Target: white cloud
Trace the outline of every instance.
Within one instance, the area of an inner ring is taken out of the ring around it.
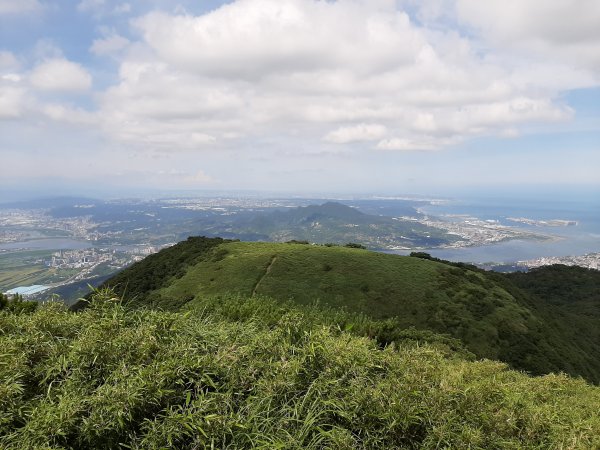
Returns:
[[[24,89],[18,86],[13,86],[2,83],[0,83],[0,119],[15,119],[21,116],[26,93]]]
[[[2,75],[1,79],[7,81],[11,82],[16,83],[20,82],[22,79],[20,75],[15,73],[10,73]]]
[[[12,52],[6,51],[0,51],[0,71],[11,70],[17,69],[20,65],[16,57]]]
[[[194,175],[184,177],[183,180],[188,184],[209,184],[214,183],[215,180],[210,176],[206,174],[203,170],[198,170]]]
[[[173,16],[163,13],[151,13],[135,22],[147,42],[157,53],[161,59],[174,65],[200,74],[254,79],[258,77],[280,73],[286,74],[351,66],[356,73],[371,73],[411,63],[415,53],[425,43],[423,37],[412,27],[407,14],[388,8],[382,9],[377,2],[345,2],[332,3],[296,0],[238,0],[206,15],[197,17],[186,15]]]
[[[36,0],[0,0],[0,15],[5,14],[19,14],[30,13],[41,9],[40,3]]]
[[[386,127],[378,124],[367,124],[363,123],[357,125],[341,127],[327,134],[324,138],[324,141],[339,144],[343,144],[355,142],[371,141],[381,139],[386,133]]]
[[[96,118],[93,113],[91,113],[80,108],[73,107],[69,105],[54,103],[39,105],[40,111],[47,117],[53,120],[61,122],[79,125],[92,125],[96,122]]]
[[[151,13],[133,22],[142,39],[132,43],[121,57],[120,82],[105,92],[101,99],[101,113],[106,131],[116,139],[150,148],[177,150],[230,141],[232,147],[243,139],[256,139],[272,135],[310,142],[322,141],[338,143],[381,141],[379,148],[436,148],[481,134],[497,135],[525,124],[568,120],[573,112],[553,100],[562,90],[589,85],[594,80],[587,74],[556,63],[510,60],[488,48],[484,56],[474,43],[452,31],[432,31],[413,24],[406,13],[394,10],[394,2],[343,1],[321,2],[302,0],[239,0],[201,16]],[[99,40],[94,49],[99,52],[113,45]],[[194,134],[211,138],[199,142]],[[396,137],[382,141],[387,135]]]
[[[440,143],[432,137],[425,137],[417,140],[402,138],[394,138],[382,140],[377,144],[376,148],[382,150],[404,151],[427,150],[434,150],[439,149]]]
[[[92,45],[90,51],[98,55],[109,55],[117,53],[123,50],[130,44],[129,40],[113,32],[109,35],[103,38],[94,40]]]
[[[351,150],[427,151],[452,146],[476,136],[515,136],[530,124],[568,122],[575,113],[558,99],[564,90],[597,85],[593,56],[571,65],[566,48],[572,42],[594,42],[592,29],[580,34],[555,33],[550,25],[529,32],[524,48],[513,52],[511,45],[530,21],[516,16],[531,12],[520,4],[503,13],[513,25],[494,25],[490,14],[468,0],[402,1],[416,9],[421,22],[417,25],[406,12],[396,9],[396,1],[343,0],[335,1],[295,0],[236,0],[204,14],[152,12],[132,21],[133,37],[115,23],[98,29],[99,35],[89,50],[96,55],[109,55],[119,63],[118,82],[96,95],[98,111],[90,112],[69,103],[69,91],[87,92],[92,85],[92,77],[82,65],[67,60],[51,40],[36,45],[37,58],[43,61],[27,75],[11,53],[0,53],[2,88],[4,117],[16,117],[34,111],[38,118],[88,127],[95,119],[108,138],[133,152],[156,154],[198,151],[263,158],[330,154],[334,144],[356,144]],[[99,17],[140,9],[114,0],[82,0],[79,9]],[[461,36],[457,30],[439,25],[454,19],[480,33]],[[559,49],[557,58],[537,57],[553,45]],[[25,109],[24,78],[34,88]],[[492,0],[491,11],[501,3]]]
[[[470,25],[479,31],[484,38],[497,45],[508,47],[513,51],[522,52],[555,61],[563,61],[576,67],[593,70],[600,78],[600,2],[593,0],[488,0],[484,2],[477,0],[455,0],[459,20]]]
[[[92,81],[91,75],[79,64],[63,59],[51,59],[44,62],[35,67],[30,76],[30,81],[35,88],[42,90],[52,91],[75,92],[88,90],[91,87]]]

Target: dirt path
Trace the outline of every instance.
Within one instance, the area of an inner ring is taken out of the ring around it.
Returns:
[[[264,278],[269,274],[271,270],[273,265],[277,258],[277,255],[273,255],[270,260],[269,264],[266,268],[265,271],[253,288],[251,296],[254,296],[257,292],[257,290],[259,287]]]

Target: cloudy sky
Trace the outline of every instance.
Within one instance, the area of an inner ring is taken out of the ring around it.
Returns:
[[[135,0],[0,0],[0,188],[30,187],[45,192],[92,187],[125,192],[144,189],[239,190],[411,193],[473,188],[528,186],[600,186],[600,2],[596,0],[273,0],[197,1]]]

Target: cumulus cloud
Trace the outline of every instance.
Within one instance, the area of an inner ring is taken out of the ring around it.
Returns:
[[[189,184],[197,185],[198,184],[209,184],[214,183],[214,179],[210,176],[206,174],[203,170],[199,170],[192,175],[184,177],[184,181]]]
[[[108,55],[115,54],[121,51],[127,47],[130,43],[130,41],[116,33],[113,32],[106,37],[94,40],[92,46],[90,47],[90,51],[95,54],[100,55]]]
[[[555,60],[563,60],[576,67],[592,69],[600,78],[600,2],[593,0],[530,0],[526,1],[516,0],[491,0],[483,2],[478,0],[456,0],[456,8],[459,20],[470,25],[476,29],[489,41],[497,45],[502,45],[521,52],[526,52]]]
[[[378,124],[367,124],[363,123],[358,125],[341,127],[327,134],[324,139],[327,142],[339,144],[343,144],[355,142],[370,141],[377,140],[383,137],[386,133],[386,127]]]
[[[15,119],[21,116],[24,100],[26,95],[26,91],[22,87],[9,85],[5,83],[0,83],[0,120],[5,119]]]
[[[338,2],[334,3],[294,0],[239,0],[200,17],[185,15],[174,16],[162,13],[149,14],[135,22],[146,41],[164,61],[197,73],[238,78],[252,78],[281,73],[286,74],[351,66],[357,73],[378,71],[395,66],[410,63],[416,50],[424,43],[422,37],[411,27],[409,18],[405,13],[386,8],[369,6],[366,2]]]
[[[94,114],[79,108],[74,107],[70,105],[66,105],[57,103],[51,103],[47,104],[43,104],[39,105],[40,112],[52,120],[67,123],[78,125],[91,125],[95,123],[96,119]]]
[[[121,57],[119,81],[102,95],[100,110],[106,132],[117,139],[149,148],[165,149],[214,148],[224,142],[273,136],[315,143],[322,142],[342,144],[362,141],[365,146],[389,149],[437,149],[477,135],[499,135],[527,124],[568,120],[574,112],[554,100],[562,90],[590,85],[595,80],[582,69],[571,69],[560,61],[509,61],[490,47],[483,52],[479,44],[451,30],[429,29],[416,23],[392,1],[236,0],[204,15],[151,13],[132,22],[140,37]],[[98,53],[111,47],[126,46],[125,42],[97,41],[92,48]],[[468,15],[467,1],[459,7],[464,21]],[[429,16],[440,17],[434,8]],[[559,80],[550,74],[561,73]]]
[[[91,113],[53,97],[74,92],[86,93],[92,87],[92,77],[82,65],[68,60],[50,40],[37,43],[35,56],[42,62],[27,73],[10,52],[0,52],[0,116],[11,119],[23,115],[27,81],[39,99],[29,105],[47,119],[85,126],[97,123],[109,138],[136,151],[176,152],[201,150],[237,153],[244,152],[290,154],[312,152],[319,155],[351,143],[357,148],[397,151],[429,151],[451,146],[477,136],[513,136],[529,124],[569,121],[575,113],[558,99],[564,90],[598,85],[596,44],[599,32],[592,25],[598,7],[576,0],[587,13],[573,12],[582,25],[578,31],[558,20],[565,15],[567,0],[519,2],[515,0],[482,2],[471,0],[392,1],[384,0],[235,0],[203,14],[151,12],[131,21],[131,30],[102,26],[89,51],[96,55],[109,55],[118,62],[118,81],[96,95],[97,110]],[[115,0],[82,0],[77,8],[96,17],[129,13],[139,7]],[[455,22],[470,30],[461,35],[459,29],[440,25]],[[43,103],[47,91],[53,92],[52,103]],[[535,17],[535,8],[544,18]]]
[[[439,149],[440,145],[440,142],[434,138],[429,136],[421,136],[421,138],[417,140],[405,138],[393,138],[382,140],[377,144],[376,148],[380,150],[407,151],[425,150],[427,151]],[[443,144],[448,145],[453,141],[448,140]]]
[[[16,57],[12,52],[6,51],[0,51],[0,71],[13,70],[19,68],[19,63]]]
[[[91,75],[79,64],[63,59],[51,59],[44,62],[35,67],[30,76],[31,84],[36,88],[41,90],[71,92],[84,91],[90,88],[92,83]]]

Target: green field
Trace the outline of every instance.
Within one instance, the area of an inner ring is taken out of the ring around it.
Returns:
[[[73,270],[49,268],[37,260],[48,259],[54,251],[42,250],[36,251],[23,251],[0,253],[0,291],[6,291],[19,286],[40,285],[58,282],[67,279],[79,271]]]

